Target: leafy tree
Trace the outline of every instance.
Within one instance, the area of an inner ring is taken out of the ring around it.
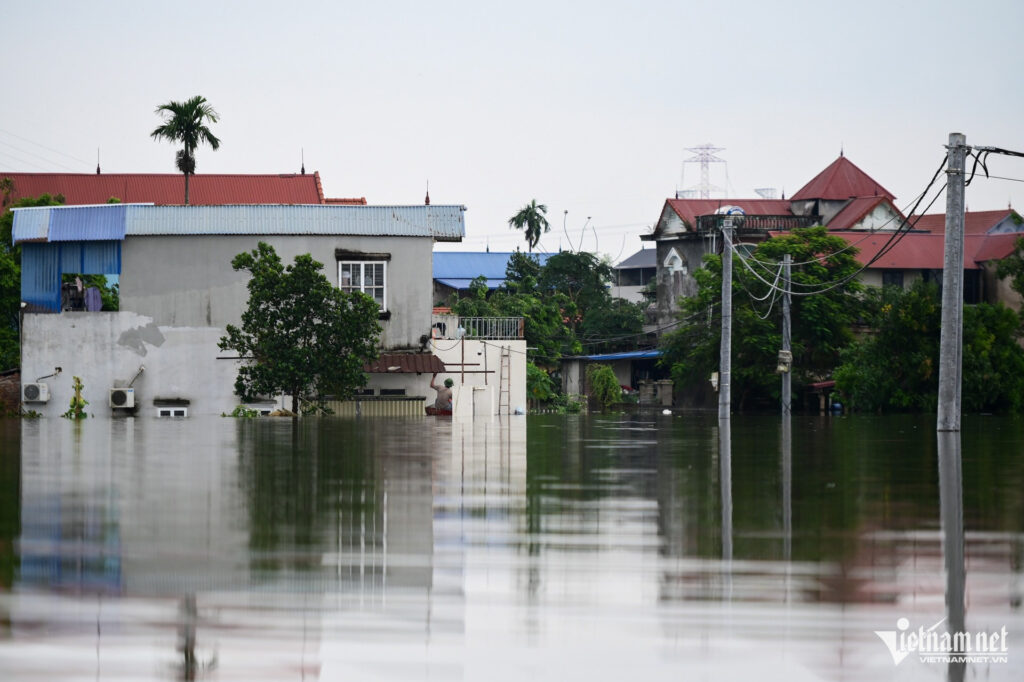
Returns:
[[[1024,238],[1018,238],[1015,243],[1015,251],[1000,261],[997,265],[996,273],[999,278],[1009,278],[1011,288],[1020,295],[1024,297]],[[1014,214],[1018,219],[1020,218]]]
[[[509,291],[514,292],[518,291],[531,292],[536,289],[541,270],[541,266],[537,257],[523,253],[518,249],[510,255],[506,268],[506,276],[504,287]]]
[[[534,199],[508,220],[510,227],[524,231],[524,235],[530,251],[537,245],[542,233],[550,232],[550,226],[546,218],[547,206],[539,203]]]
[[[526,380],[527,394],[531,399],[544,402],[550,401],[555,394],[553,381],[548,373],[541,369],[531,362],[527,362],[526,368],[527,372]]]
[[[195,151],[200,143],[207,143],[214,151],[220,147],[220,141],[207,126],[205,122],[217,123],[218,114],[203,96],[195,96],[183,102],[172,101],[159,105],[155,112],[163,117],[164,123],[152,131],[151,137],[155,139],[164,139],[174,143],[182,143],[182,148],[176,154],[176,168],[184,174],[185,186],[185,204],[189,204],[189,178],[196,170]]]
[[[897,410],[930,411],[937,407],[938,363],[941,322],[941,299],[937,285],[918,280],[907,292],[895,286],[869,292],[866,319],[877,332],[870,337],[854,343],[842,353],[842,363],[835,371],[837,386],[849,407],[861,410]],[[1017,342],[1020,320],[1014,312],[1001,305],[979,304],[964,307],[962,406],[965,411],[1020,411],[1024,406],[1024,351]]]
[[[578,331],[580,340],[589,353],[623,351],[636,349],[642,333],[643,321],[643,306],[626,300],[609,297],[608,301],[604,304],[584,309],[582,320]]]
[[[378,338],[381,328],[378,322],[379,307],[372,298],[360,292],[346,293],[332,285],[321,271],[323,265],[307,254],[297,256],[294,263],[285,267],[271,245],[261,242],[255,250],[239,254],[232,260],[232,268],[250,272],[248,307],[242,315],[242,326],[227,325],[227,335],[220,339],[219,348],[236,350],[247,362],[240,369],[235,385],[236,393],[246,399],[261,395],[291,395],[293,412],[298,414],[299,397],[314,394],[319,398],[328,392],[344,400],[367,381],[362,369],[366,362],[377,357]]]
[[[822,290],[826,284],[845,280],[853,276],[859,268],[852,249],[840,238],[829,235],[824,227],[796,229],[788,234],[766,240],[754,249],[747,261],[754,273],[735,257],[733,269],[733,293],[732,386],[740,407],[750,402],[766,402],[778,399],[779,383],[775,370],[778,352],[781,347],[781,304],[775,302],[777,295],[765,281],[772,283],[783,255],[789,253],[793,260],[792,279],[794,292]],[[793,296],[791,308],[793,367],[795,384],[821,380],[838,364],[840,350],[852,341],[850,326],[858,320],[861,307],[859,295],[864,287],[851,279],[843,285],[812,296]],[[671,368],[673,378],[679,386],[703,387],[711,373],[718,370],[721,326],[721,256],[705,256],[705,266],[693,273],[698,285],[698,294],[681,302],[679,328],[662,337],[663,362]]]
[[[622,396],[621,387],[611,367],[604,364],[594,363],[587,366],[586,374],[590,395],[602,406],[602,410],[607,410],[612,405],[621,401]]]

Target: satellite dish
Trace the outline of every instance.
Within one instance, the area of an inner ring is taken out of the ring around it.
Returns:
[[[732,205],[724,205],[715,210],[715,215],[738,216],[744,216],[745,212],[742,208]]]

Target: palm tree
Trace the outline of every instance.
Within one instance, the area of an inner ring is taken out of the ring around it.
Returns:
[[[156,113],[164,117],[164,123],[151,133],[151,138],[183,143],[183,148],[176,153],[176,166],[185,176],[185,204],[189,204],[189,176],[195,173],[195,150],[199,144],[205,142],[215,151],[220,147],[220,141],[210,130],[204,122],[208,121],[214,123],[218,122],[218,114],[203,96],[195,96],[184,102],[171,101],[156,108]]]
[[[534,198],[508,221],[511,228],[524,230],[525,235],[530,251],[537,245],[542,233],[550,232],[550,227],[546,218],[547,206],[542,204],[538,204]]]

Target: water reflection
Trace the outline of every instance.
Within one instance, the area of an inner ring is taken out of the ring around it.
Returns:
[[[897,620],[962,622],[969,602],[971,627],[1020,631],[1024,524],[1024,428],[1010,419],[965,425],[963,460],[934,436],[932,419],[743,418],[722,426],[715,418],[650,416],[557,416],[474,422],[443,420],[121,420],[70,424],[62,420],[25,422],[0,434],[0,669],[22,678],[70,679],[95,668],[95,678],[342,679],[681,679],[890,679],[1020,679],[1022,658],[1000,667],[947,669],[908,661],[896,668],[874,631],[892,629]]]

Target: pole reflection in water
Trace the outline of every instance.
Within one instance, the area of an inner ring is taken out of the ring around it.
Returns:
[[[732,595],[732,569],[731,564],[733,556],[733,530],[732,526],[733,518],[732,490],[731,451],[731,423],[729,419],[719,419],[719,455],[721,498],[721,536],[722,548],[724,600],[730,600]]]
[[[965,582],[964,537],[961,442],[959,432],[937,432],[939,476],[940,510],[942,537],[942,546],[946,575],[946,603],[948,632],[953,633],[965,632]],[[951,661],[948,665],[948,679],[952,682],[961,682],[964,678],[966,664],[962,661]]]
[[[791,564],[792,552],[792,445],[791,416],[788,412],[782,417],[781,432],[782,505],[783,529],[783,558],[786,572],[785,581],[785,602],[790,603],[792,595],[792,568]]]

